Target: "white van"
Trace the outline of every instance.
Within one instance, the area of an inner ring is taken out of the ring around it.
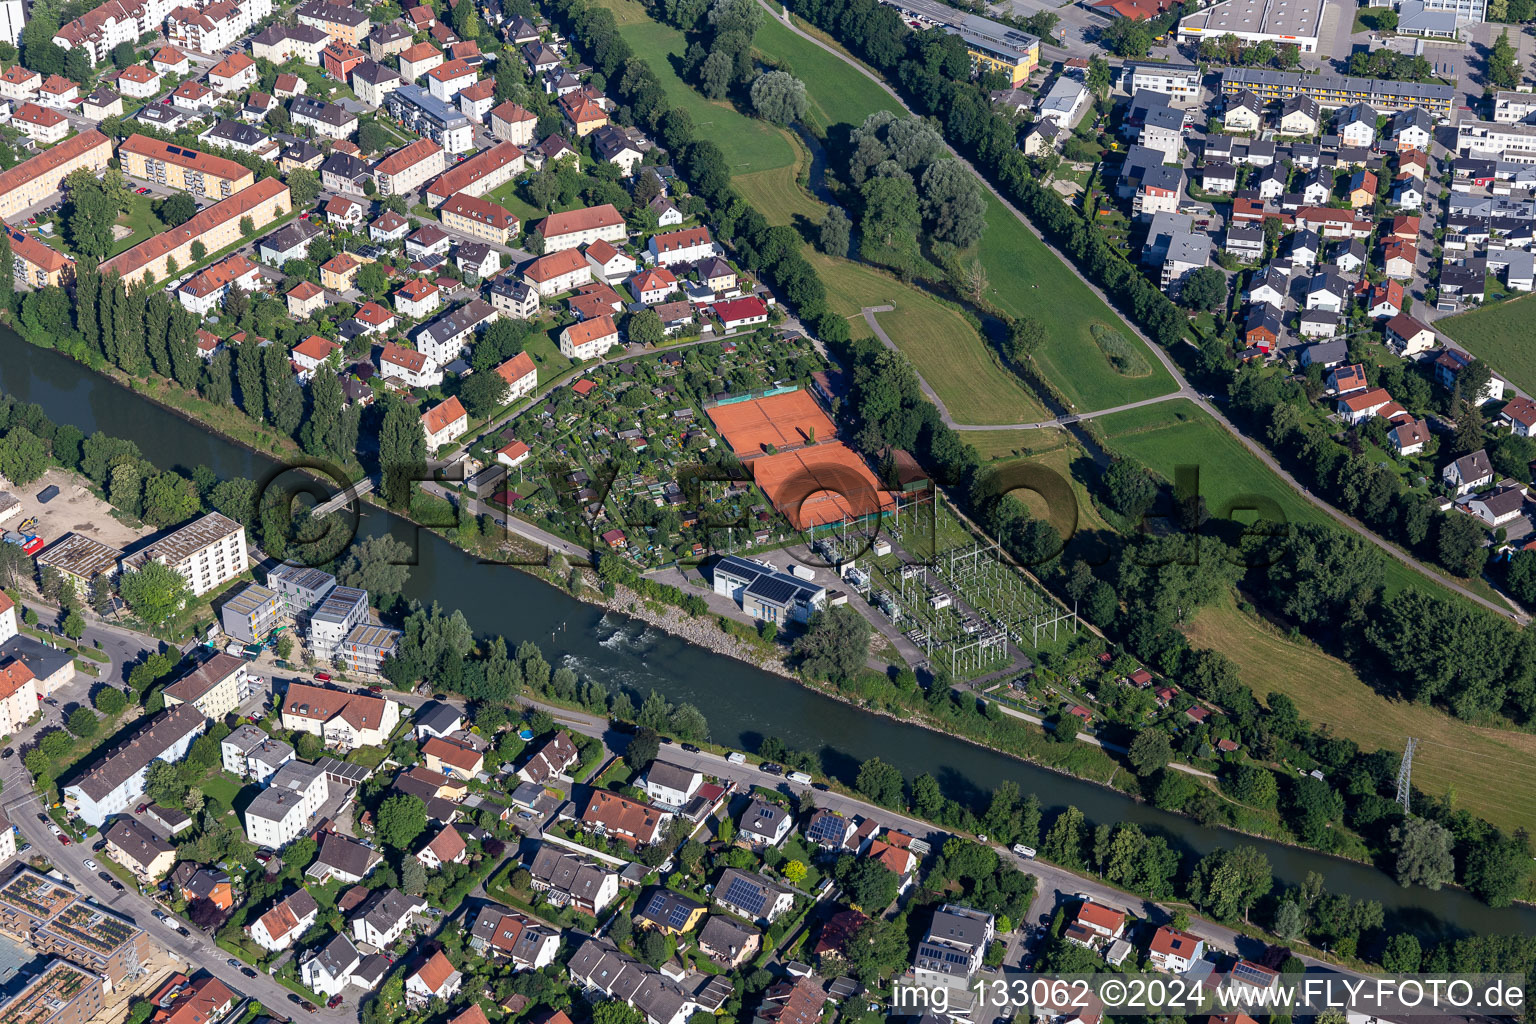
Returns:
[[[740,752],[732,752],[727,755],[727,759],[730,763],[739,764],[745,763],[746,758],[744,754]]]
[[[787,774],[787,779],[792,782],[804,784],[810,784],[812,780],[811,776],[805,772],[795,771]]]
[[[1036,855],[1036,851],[1034,848],[1020,844],[1014,844],[1012,847],[1012,852],[1021,857],[1028,859],[1033,859]]]

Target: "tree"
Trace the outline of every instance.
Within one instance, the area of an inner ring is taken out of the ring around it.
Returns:
[[[782,866],[782,874],[790,884],[799,887],[804,880],[808,870],[807,865],[798,860],[792,860]]]
[[[660,735],[656,730],[648,726],[640,726],[632,736],[624,752],[625,761],[633,771],[643,771],[658,756],[660,744]]]
[[[1147,56],[1150,51],[1152,43],[1152,33],[1145,23],[1125,18],[1117,18],[1101,31],[1101,39],[1113,53],[1124,58],[1139,58]]]
[[[397,399],[385,399],[385,410],[379,433],[379,458],[383,479],[383,497],[392,508],[403,508],[408,505],[410,496],[415,490],[415,482],[423,477],[426,462],[425,439],[417,414],[412,407]]]
[[[358,269],[355,280],[356,287],[363,293],[376,299],[383,295],[389,289],[389,279],[381,264],[376,262],[366,264]]]
[[[337,578],[340,585],[366,590],[382,603],[391,600],[402,591],[410,573],[411,548],[403,542],[387,534],[381,534],[351,545],[347,556],[337,569]]]
[[[859,928],[845,948],[849,969],[861,983],[870,988],[878,988],[883,980],[904,969],[910,959],[911,952],[907,937],[906,914],[889,921],[874,917]]]
[[[295,742],[295,749],[297,754],[306,760],[313,761],[324,754],[324,742],[320,736],[312,733],[304,732],[297,736]]]
[[[159,202],[156,209],[156,215],[169,227],[180,226],[198,213],[196,203],[189,193],[179,191]]]
[[[1139,731],[1129,746],[1128,758],[1139,776],[1144,778],[1155,774],[1167,766],[1172,758],[1172,749],[1167,733],[1157,728],[1149,728]]]
[[[385,845],[397,850],[408,851],[416,839],[427,828],[426,807],[421,798],[414,795],[401,793],[386,799],[380,806],[377,819],[376,833]]]
[[[85,621],[79,610],[75,608],[71,608],[64,620],[62,628],[66,636],[78,641],[84,634],[86,627]]]
[[[484,373],[476,373],[471,375],[460,384],[460,397],[470,417],[476,419],[486,418],[502,405],[509,389],[507,380],[494,371]]]
[[[662,344],[666,338],[664,326],[658,313],[654,309],[648,308],[630,316],[626,329],[629,343],[652,347]],[[631,388],[626,394],[640,390]]]
[[[1086,823],[1082,812],[1074,806],[1069,805],[1057,818],[1044,840],[1043,851],[1046,858],[1065,867],[1080,870],[1085,867],[1083,855],[1083,842]]]
[[[105,258],[111,251],[114,242],[113,227],[119,215],[127,209],[130,194],[119,171],[109,168],[100,179],[92,170],[83,168],[67,176],[68,200],[65,207],[65,226],[70,241],[77,251],[98,260]]]
[[[157,625],[161,624],[182,607],[189,593],[186,580],[176,572],[158,562],[148,561],[139,569],[120,575],[119,592],[123,600],[134,613],[147,622]]]
[[[750,98],[756,115],[775,124],[787,126],[804,118],[808,107],[805,84],[785,71],[770,71],[758,76],[750,87]]]
[[[1215,267],[1201,267],[1191,272],[1185,277],[1180,292],[1181,301],[1186,307],[1199,310],[1216,310],[1223,309],[1227,303],[1228,291],[1226,276],[1221,270]]]
[[[1009,356],[1020,364],[1029,361],[1046,339],[1046,333],[1043,325],[1037,320],[1026,315],[1015,319],[1010,323],[1009,344]]]
[[[25,427],[16,426],[0,442],[0,472],[17,484],[26,485],[42,476],[48,465],[48,453],[46,443]]]
[[[421,896],[426,892],[427,884],[427,877],[424,865],[414,856],[406,856],[402,858],[401,871],[401,890],[409,896]]]
[[[467,11],[460,10],[460,7],[454,7],[452,11],[452,21],[454,30],[460,39],[467,40],[476,39],[480,33],[480,27],[479,17],[474,5],[469,4]]]
[[[931,224],[934,237],[965,249],[979,240],[985,227],[986,208],[980,184],[973,173],[957,160],[939,160],[929,165],[920,178],[923,216]]]
[[[820,227],[816,245],[823,253],[841,259],[846,258],[850,249],[852,224],[844,210],[839,206],[834,205],[829,207]]]
[[[1389,834],[1391,842],[1397,847],[1396,874],[1401,886],[1422,885],[1436,891],[1446,883],[1454,880],[1455,866],[1452,850],[1453,838],[1449,830],[1437,823],[1424,818],[1410,817],[1393,827]]]
[[[285,179],[290,191],[292,204],[295,209],[307,208],[314,203],[320,192],[322,183],[317,172],[306,168],[295,168],[287,174]]]
[[[93,705],[105,716],[112,717],[122,713],[127,708],[127,699],[121,690],[114,686],[104,685],[97,689],[92,698]]]
[[[887,807],[900,808],[903,804],[903,779],[900,770],[876,757],[862,763],[856,777],[855,788],[862,794],[877,803]]]
[[[1273,888],[1272,870],[1267,858],[1254,847],[1241,846],[1230,849],[1220,848],[1203,857],[1191,877],[1190,892],[1195,903],[1221,920],[1233,921],[1241,914],[1245,921],[1250,907]]]
[[[699,84],[705,95],[711,99],[720,99],[726,96],[734,70],[734,62],[729,54],[717,49],[708,54],[699,69]]]
[[[207,255],[207,249],[205,244],[199,240],[194,240],[190,248],[190,253],[194,263],[199,262]]]
[[[801,671],[814,678],[824,678],[839,684],[851,681],[863,667],[867,658],[871,628],[867,620],[850,606],[843,605],[817,611],[811,616],[806,632],[795,642],[794,651],[799,658]]]
[[[1505,89],[1514,89],[1518,87],[1522,71],[1515,48],[1510,44],[1508,30],[1504,29],[1490,49],[1487,61],[1487,78],[1492,85]]]
[[[100,721],[96,713],[89,708],[82,706],[71,712],[66,721],[66,726],[70,732],[79,737],[88,739],[96,734],[100,725]]]
[[[870,856],[854,860],[846,872],[840,873],[839,878],[850,902],[873,916],[879,914],[894,901],[898,893],[899,881],[895,874],[880,861]]]
[[[1389,938],[1381,958],[1381,963],[1384,970],[1390,973],[1410,974],[1418,972],[1421,966],[1422,952],[1418,938],[1410,932],[1398,931]]]

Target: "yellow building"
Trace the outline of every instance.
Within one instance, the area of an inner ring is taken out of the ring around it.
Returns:
[[[255,177],[251,171],[235,161],[136,134],[120,144],[117,153],[124,172],[129,176],[215,199],[226,198],[252,185]]]
[[[519,232],[520,220],[504,207],[480,198],[457,193],[442,206],[439,212],[444,226],[452,230],[491,242],[505,244]]]
[[[61,183],[73,171],[84,168],[97,172],[105,169],[112,154],[111,143],[105,135],[93,130],[76,135],[13,167],[0,173],[0,218],[8,218],[37,204],[58,190]]]
[[[350,289],[357,270],[362,264],[349,253],[341,253],[321,265],[320,270],[322,287],[336,291],[344,291]]]
[[[1039,65],[1040,41],[1037,37],[1002,24],[973,15],[967,15],[952,30],[961,37],[971,58],[974,72],[992,71],[1004,74],[1015,88],[1022,84]]]
[[[212,254],[233,245],[242,238],[240,222],[248,218],[256,232],[292,211],[291,195],[287,186],[277,178],[266,178],[200,212],[187,222],[152,238],[102,263],[100,268],[103,275],[117,273],[128,286],[152,275],[157,282],[170,278],[167,267],[169,259],[175,259],[179,267],[188,268],[197,262],[192,255],[192,246],[200,241],[207,253]]]
[[[50,286],[63,286],[74,279],[75,263],[66,256],[50,247],[36,237],[6,226],[6,230],[10,237],[14,278],[17,284],[35,288]]]
[[[633,915],[635,924],[645,928],[651,928],[669,935],[680,935],[693,929],[706,912],[706,905],[665,888],[657,888],[641,898]]]

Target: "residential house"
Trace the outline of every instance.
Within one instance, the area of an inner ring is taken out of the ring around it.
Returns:
[[[661,840],[672,817],[671,813],[606,790],[594,790],[590,795],[580,822],[599,833],[614,837],[633,848],[651,845]]]
[[[634,258],[605,240],[599,240],[588,245],[583,255],[593,267],[596,274],[611,283],[622,280],[635,272],[637,264]]]
[[[725,914],[710,914],[696,937],[697,948],[718,963],[728,967],[737,967],[756,956],[761,947],[762,933],[757,929],[746,925]]]
[[[1400,313],[1389,320],[1384,326],[1384,332],[1387,343],[1398,356],[1406,358],[1428,351],[1436,346],[1436,336],[1430,328],[1409,315]]]
[[[1264,116],[1264,103],[1252,92],[1247,89],[1225,96],[1225,109],[1223,115],[1224,128],[1228,132],[1255,132],[1262,126]]]
[[[106,855],[128,869],[142,885],[153,885],[175,865],[176,847],[163,839],[132,817],[124,816],[118,818],[104,834]]]
[[[714,903],[750,921],[766,924],[771,924],[793,907],[794,893],[758,874],[727,867],[718,880],[712,893]]]
[[[742,814],[738,831],[739,841],[757,849],[776,847],[793,831],[793,817],[785,808],[755,797]]]
[[[494,904],[486,904],[479,909],[470,930],[470,946],[482,955],[510,961],[516,970],[538,970],[553,962],[560,944],[560,931],[539,924],[524,915]]]
[[[568,778],[567,772],[580,761],[579,751],[564,730],[558,732],[536,752],[528,760],[515,774],[523,781],[541,785],[557,780]]]
[[[361,882],[382,860],[382,855],[360,841],[327,830],[322,836],[316,859],[305,872],[306,878],[313,880],[317,885],[323,885],[334,878],[349,883]]]
[[[1339,396],[1336,402],[1336,412],[1349,425],[1358,425],[1376,415],[1381,408],[1393,402],[1391,395],[1383,388],[1374,388]]]
[[[570,974],[594,1003],[608,999],[623,1003],[637,1011],[647,1024],[683,1024],[702,1006],[695,998],[667,977],[637,960],[620,953],[614,946],[604,940],[589,939],[578,948],[568,963]]]
[[[408,896],[397,889],[387,887],[373,890],[352,912],[349,919],[352,940],[361,943],[366,943],[378,949],[387,949],[403,936],[419,915],[425,915],[429,907],[425,898]]]
[[[1499,417],[1500,422],[1508,426],[1515,435],[1522,437],[1531,437],[1536,434],[1536,403],[1526,396],[1518,395],[1507,403]]]
[[[919,941],[913,962],[912,975],[916,984],[931,988],[941,987],[964,990],[970,986],[972,978],[981,966],[987,949],[995,935],[995,920],[991,914],[958,904],[943,904],[934,914],[933,919],[923,939]]]
[[[664,810],[677,811],[682,809],[698,792],[703,783],[703,774],[694,769],[684,768],[657,758],[652,762],[645,775],[644,790],[646,797],[652,804]]]
[[[398,702],[383,696],[337,690],[298,682],[290,682],[281,703],[281,724],[284,729],[306,732],[321,736],[326,746],[348,751],[361,746],[384,746],[400,717]]]
[[[414,278],[400,286],[393,295],[394,308],[402,316],[414,319],[421,319],[440,307],[442,300],[442,293],[436,284],[421,278]]]
[[[1389,431],[1389,439],[1399,457],[1410,457],[1422,453],[1431,436],[1427,421],[1414,419],[1410,416],[1398,422]]]
[[[559,343],[561,353],[569,359],[578,360],[600,358],[619,341],[618,330],[611,316],[604,314],[566,327],[560,334]]]
[[[694,929],[705,914],[707,905],[667,889],[656,887],[636,902],[633,918],[636,925],[674,936],[679,936]]]
[[[1321,108],[1317,101],[1305,93],[1299,93],[1283,101],[1278,124],[1280,133],[1285,135],[1312,136],[1317,134],[1321,126]]]
[[[1465,506],[1467,511],[1478,518],[1491,530],[1507,526],[1522,516],[1527,496],[1526,488],[1512,480],[1506,480],[1493,490],[1474,496]]]
[[[550,297],[586,284],[592,280],[593,268],[581,253],[571,248],[539,257],[527,265],[523,271],[523,281],[541,297]]]
[[[529,866],[532,889],[546,894],[545,899],[557,906],[569,905],[586,914],[597,915],[618,897],[620,876],[612,870],[548,843],[542,843]]]
[[[1375,144],[1377,116],[1375,110],[1365,103],[1354,103],[1340,108],[1335,115],[1335,131],[1343,145],[1368,148]]]
[[[1204,956],[1205,948],[1204,940],[1184,932],[1179,931],[1167,926],[1160,926],[1155,933],[1150,943],[1148,955],[1151,966],[1177,975],[1186,972]]]
[[[1485,449],[1481,449],[1449,462],[1441,471],[1442,480],[1453,492],[1457,497],[1478,491],[1494,482],[1494,473]]]
[[[420,415],[420,419],[426,439],[427,451],[432,452],[462,436],[467,431],[467,413],[456,395],[433,406]]]
[[[1472,356],[1456,348],[1448,347],[1435,360],[1433,371],[1438,382],[1448,390],[1454,390],[1458,376],[1473,360]],[[1474,396],[1480,405],[1502,399],[1506,388],[1505,382],[1496,374],[1491,374],[1479,395]]]
[[[246,932],[259,947],[269,952],[280,952],[289,948],[317,922],[319,905],[306,889],[300,888],[285,896],[276,905],[247,926]]]

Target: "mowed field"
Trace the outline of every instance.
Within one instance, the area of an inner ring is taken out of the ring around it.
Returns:
[[[1434,327],[1463,345],[1473,354],[1487,361],[1501,376],[1528,393],[1536,392],[1536,345],[1532,344],[1532,323],[1536,318],[1536,295],[1501,302],[1486,308],[1435,321]]]
[[[878,315],[878,321],[918,371],[939,394],[954,417],[961,422],[992,423],[1034,422],[1049,418],[1043,406],[1015,375],[1001,367],[971,325],[956,311],[924,293],[870,267],[808,250],[806,255],[826,285],[830,308],[848,319],[854,339],[872,336],[861,313],[862,307],[889,304],[895,309]]]
[[[1199,492],[1213,515],[1220,515],[1242,495],[1257,495],[1272,500],[1288,522],[1316,522],[1322,515],[1213,419],[1188,400],[1180,399],[1097,418],[1094,422],[1107,438],[1109,447],[1129,455],[1172,483],[1178,466],[1196,466],[1199,471]]]
[[[1034,317],[1046,330],[1047,338],[1034,357],[1043,375],[1067,397],[1081,413],[1169,393],[1176,388],[1175,382],[1151,352],[1144,352],[1147,370],[1140,376],[1124,376],[1113,367],[1089,332],[1094,322],[1109,326],[1133,345],[1145,348],[1128,325],[990,193],[985,191],[987,229],[973,252],[981,259],[989,280],[988,300],[1009,315]]]
[[[700,137],[713,140],[723,149],[732,174],[747,174],[782,167],[793,163],[796,151],[784,134],[770,124],[738,113],[728,101],[710,101],[678,77],[673,62],[681,59],[687,47],[682,33],[651,19],[637,0],[597,0],[600,5],[613,11],[622,35],[639,56],[649,61],[660,80],[669,102],[690,112]]]
[[[809,108],[808,120],[813,130],[823,133],[833,125],[840,123],[858,125],[871,113],[884,108],[900,116],[904,113],[899,103],[878,84],[849,66],[840,59],[794,33],[775,17],[765,17],[763,25],[753,38],[753,49],[802,80],[806,85]]]
[[[1536,828],[1536,735],[1472,726],[1430,707],[1389,699],[1376,693],[1345,663],[1305,643],[1292,642],[1269,625],[1242,613],[1231,600],[1202,610],[1186,631],[1193,645],[1220,650],[1238,665],[1243,683],[1258,695],[1279,692],[1293,699],[1303,719],[1328,726],[1334,735],[1352,740],[1365,750],[1400,750],[1409,735],[1417,739],[1412,777],[1416,788],[1437,798],[1454,789],[1456,806],[1473,812],[1505,828]]]

